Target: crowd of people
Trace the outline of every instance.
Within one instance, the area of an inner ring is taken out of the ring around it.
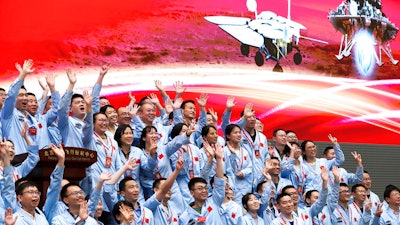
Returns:
[[[231,113],[236,105],[234,97],[228,96],[220,124],[218,114],[207,105],[208,95],[202,94],[194,100],[184,100],[185,87],[180,81],[173,83],[176,93],[173,100],[165,91],[161,82],[156,80],[155,85],[162,97],[162,104],[154,92],[137,103],[135,97],[129,92],[129,106],[116,108],[104,97],[100,97],[102,82],[109,69],[107,65],[103,66],[92,91],[79,94],[72,92],[78,79],[73,71],[67,70],[69,85],[62,98],[56,89],[54,76],[46,76],[46,82],[41,82],[44,94],[39,98],[27,91],[23,85],[25,77],[34,72],[33,60],[25,60],[23,65],[15,63],[19,74],[6,93],[5,89],[0,89],[1,125],[0,157],[1,161],[0,192],[0,223],[8,225],[31,224],[88,224],[115,224],[246,225],[312,225],[316,224],[371,225],[400,224],[400,188],[388,184],[383,194],[383,203],[371,189],[371,178],[363,168],[361,155],[356,152],[351,152],[357,166],[352,173],[341,167],[345,158],[336,137],[326,134],[332,145],[325,148],[322,159],[317,157],[317,148],[313,140],[305,140],[300,143],[295,132],[291,130],[277,129],[272,134],[273,142],[269,142],[263,132],[263,123],[258,119],[251,103],[246,104],[239,119],[231,124]],[[86,177],[77,184],[62,178],[66,169],[64,147],[78,147],[97,151],[97,161],[86,169]],[[38,151],[49,147],[57,158],[57,164],[51,175],[43,208],[39,209],[41,194],[36,184],[26,177],[39,161]],[[28,156],[20,165],[11,165],[14,155],[28,152]],[[218,126],[224,135],[219,137]],[[201,114],[197,118],[197,106]]]

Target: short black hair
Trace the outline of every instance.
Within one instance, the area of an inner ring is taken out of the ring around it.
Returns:
[[[152,187],[154,191],[155,188],[159,188],[160,186],[161,181],[166,180],[166,178],[159,178],[154,181]]]
[[[37,185],[33,182],[28,180],[28,181],[21,183],[16,187],[16,191],[15,189],[17,195],[23,195],[24,190],[29,187],[36,187],[37,189]]]
[[[292,197],[290,195],[283,192],[277,196],[276,200],[278,204],[280,203],[280,199],[286,196]]]
[[[69,197],[67,195],[67,190],[69,187],[76,186],[80,188],[82,188],[78,185],[80,184],[74,183],[67,183],[69,184],[64,185],[61,190],[60,193],[60,197],[61,199],[65,204],[64,199],[65,197]]]
[[[195,105],[195,102],[192,100],[186,100],[184,101],[183,101],[181,105],[181,109],[184,109],[186,105],[186,104],[191,103]]]
[[[396,191],[400,192],[400,189],[398,187],[391,184],[390,184],[386,186],[383,194],[384,199],[386,202],[386,198],[389,198],[392,191]]]
[[[132,180],[136,182],[136,180],[129,176],[124,177],[120,182],[119,185],[119,191],[122,192],[120,191],[125,191],[126,182],[131,181],[132,181]]]
[[[193,190],[195,184],[198,183],[203,183],[207,185],[207,181],[204,178],[200,177],[195,177],[191,179],[190,180],[188,184],[188,186],[189,190]]]
[[[359,183],[360,184],[356,184],[352,186],[352,190],[351,188],[352,193],[354,193],[358,187],[363,187],[366,191],[367,189],[364,185]]]

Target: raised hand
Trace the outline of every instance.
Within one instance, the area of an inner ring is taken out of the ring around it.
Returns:
[[[6,140],[4,137],[3,141],[0,141],[0,157],[3,162],[3,166],[10,166],[10,156],[8,147],[6,145]]]
[[[43,91],[44,91],[48,90],[48,86],[47,85],[44,81],[39,78],[38,77],[38,82]]]
[[[175,109],[179,109],[181,107],[183,100],[180,96],[179,98],[175,98],[174,102],[173,103],[173,108]]]
[[[16,69],[21,73],[19,74],[25,76],[25,75],[33,73],[35,69],[33,67],[34,64],[32,59],[27,59],[29,60],[25,60],[22,67],[21,66],[19,63],[15,63],[15,65]]]
[[[244,113],[243,115],[245,119],[247,119],[253,116],[254,116],[253,105],[252,103],[247,103],[244,109]]]
[[[174,110],[172,101],[169,99],[168,98],[165,102],[165,108],[164,106],[166,114],[170,114]]]
[[[184,161],[182,157],[180,156],[179,156],[177,161],[176,162],[176,170],[181,171],[184,167]]]
[[[121,204],[119,208],[119,210],[123,218],[123,220],[127,222],[128,224],[132,224],[133,220],[134,222],[135,216],[134,212],[132,208],[123,204]]]
[[[127,169],[125,170],[135,171],[137,169],[138,165],[136,162],[138,160],[135,158],[131,158],[125,162],[124,167]]]
[[[328,171],[324,166],[321,170],[321,174],[320,175],[323,181],[326,182],[327,182],[329,178]]]
[[[352,154],[352,157],[353,155],[355,161],[357,165],[357,167],[362,167],[362,159],[361,154],[359,154],[355,151],[350,153]]]
[[[83,93],[83,98],[86,105],[91,107],[92,103],[92,96],[89,92],[88,90],[84,90]]]
[[[374,215],[378,217],[380,217],[383,212],[383,203],[380,203],[378,207],[377,206],[377,210],[376,210]]]
[[[101,173],[99,177],[99,182],[102,182],[110,180],[112,176],[112,173],[109,171],[105,171]]]
[[[134,95],[132,95],[132,91],[129,91],[128,95],[129,93],[130,104],[134,105],[136,101],[136,99]]]
[[[201,108],[202,106],[204,109],[207,103],[208,98],[209,98],[208,94],[204,93],[201,93],[199,98],[196,98],[197,102]]]
[[[67,69],[66,72],[68,79],[70,83],[71,84],[75,84],[77,80],[76,75],[76,73],[73,73],[71,69]]]
[[[211,109],[210,107],[209,112],[212,118],[212,123],[215,125],[217,125],[218,120],[218,116],[217,112],[214,111],[212,107]]]
[[[334,177],[334,181],[336,182],[340,182],[340,170],[337,166],[333,166],[331,170]]]
[[[159,91],[164,91],[164,86],[163,86],[161,81],[159,80],[154,80],[155,86]]]
[[[215,155],[216,159],[222,159],[223,157],[223,147],[218,143],[216,143],[215,146]]]
[[[45,79],[47,84],[51,91],[55,86],[55,76],[53,74],[49,74],[47,75],[46,75]]]
[[[158,148],[157,141],[158,140],[150,140],[150,153],[151,157],[154,157],[156,153]]]
[[[186,132],[187,137],[189,138],[193,132],[194,133],[196,131],[196,127],[195,127],[196,125],[194,121],[190,121],[190,124],[188,124],[188,130]]]
[[[176,81],[174,84],[174,89],[175,87],[176,94],[180,96],[185,92],[186,88],[183,87],[183,82],[181,81]]]
[[[203,147],[206,152],[206,153],[208,157],[208,162],[211,158],[211,162],[212,160],[215,156],[215,150],[207,141],[203,141]]]
[[[12,210],[9,206],[5,212],[4,217],[4,219],[5,225],[13,225],[15,224],[18,217],[18,215],[14,217],[13,216]]]
[[[333,145],[337,145],[338,143],[337,138],[332,136],[333,135],[329,134],[328,137],[333,144]]]
[[[132,117],[136,116],[138,111],[140,107],[138,104],[134,104],[130,111],[129,110],[129,115]]]
[[[226,109],[230,111],[236,104],[235,98],[233,96],[229,96],[227,99],[226,104]]]
[[[149,100],[150,98],[150,102],[151,102],[155,105],[159,105],[160,103],[158,98],[156,94],[152,93],[150,93]]]
[[[110,66],[109,64],[105,64],[107,65],[103,65],[100,70],[100,76],[105,76],[109,70]]]
[[[364,206],[366,211],[367,211],[367,212],[371,210],[372,206],[372,202],[367,198],[366,198]]]
[[[88,207],[87,201],[83,201],[83,202],[80,206],[79,215],[79,219],[80,217],[81,221],[85,221],[89,216],[91,212],[89,212],[87,211]]]

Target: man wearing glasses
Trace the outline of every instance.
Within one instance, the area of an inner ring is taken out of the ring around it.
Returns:
[[[223,154],[221,148],[215,148],[216,168],[216,174],[214,180],[214,188],[211,196],[209,197],[207,182],[203,178],[199,177],[192,178],[189,182],[188,185],[190,192],[195,201],[190,203],[188,208],[184,211],[180,217],[180,223],[178,224],[185,225],[202,224],[202,223],[210,225],[218,225],[223,224],[221,218],[219,214],[219,210],[224,199],[225,195],[225,182],[224,175],[222,158]]]
[[[93,218],[89,216],[89,212],[87,211],[88,207],[87,203],[85,200],[85,194],[79,185],[73,183],[69,183],[64,186],[61,190],[60,194],[63,202],[68,206],[68,211],[61,214],[53,218],[52,223],[54,225],[70,225],[74,224],[78,225],[82,224],[89,225],[98,225],[97,221]],[[40,222],[36,224],[41,224]]]

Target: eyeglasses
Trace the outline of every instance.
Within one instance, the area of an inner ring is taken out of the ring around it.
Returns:
[[[287,137],[287,138],[296,139],[298,137],[296,136],[292,135],[294,136],[290,135],[288,136]]]
[[[98,119],[95,121],[103,122],[104,123],[108,123],[108,119]]]
[[[299,193],[295,192],[291,192],[286,194],[289,194],[287,195],[294,196],[298,194]]]
[[[28,193],[30,195],[32,195],[37,194],[35,195],[41,196],[41,192],[40,191],[36,191],[31,190],[23,192],[23,194]]]
[[[67,197],[71,196],[72,195],[76,196],[80,194],[80,195],[84,195],[85,194],[84,191],[80,190],[82,191],[74,191],[67,195]]]
[[[201,192],[206,191],[208,189],[207,186],[203,186],[203,187],[194,188],[191,190],[197,190]]]
[[[342,190],[344,191],[340,191],[339,194],[345,193],[346,194],[350,193],[350,191],[348,190]]]

